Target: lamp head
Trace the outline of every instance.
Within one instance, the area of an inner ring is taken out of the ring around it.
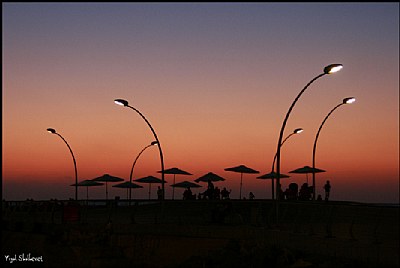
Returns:
[[[153,141],[152,143],[151,141],[151,145],[157,145],[159,143],[157,141]]]
[[[115,99],[114,102],[119,105],[127,107],[125,106],[128,106],[128,101],[127,101],[123,99]]]
[[[343,104],[351,104],[355,102],[357,100],[353,97],[351,97],[343,99]]]
[[[294,130],[293,133],[296,134],[300,133],[304,131],[302,128],[298,128]]]
[[[56,130],[52,128],[47,128],[47,131],[50,133],[55,134],[56,132]]]
[[[324,73],[326,74],[330,74],[340,71],[343,67],[343,65],[341,64],[331,64],[327,66],[324,69]]]

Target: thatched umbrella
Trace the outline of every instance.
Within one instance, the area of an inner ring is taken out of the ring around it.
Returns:
[[[103,176],[98,177],[94,179],[91,180],[93,181],[97,181],[106,182],[106,200],[108,200],[108,187],[107,183],[110,182],[116,182],[123,181],[123,179],[118,177],[112,176],[108,174],[104,174]]]
[[[228,168],[223,169],[226,171],[229,171],[241,173],[240,189],[239,198],[240,199],[241,199],[242,183],[243,173],[254,174],[260,173],[259,172],[259,171],[252,169],[244,165]]]
[[[149,198],[150,200],[151,192],[151,184],[154,183],[162,183],[162,180],[156,177],[152,176],[149,176],[141,178],[134,180],[140,183],[148,183],[149,185],[149,190],[148,195],[149,193]],[[166,181],[163,182],[166,183]]]
[[[124,182],[119,184],[117,184],[111,187],[122,188],[127,189],[127,195],[127,199],[129,199],[129,205],[131,200],[129,197],[129,192],[128,190],[131,189],[143,188],[143,186],[133,183],[132,183],[128,181]]]
[[[308,185],[308,174],[311,173],[317,173],[326,172],[326,171],[321,169],[315,168],[313,168],[309,166],[305,166],[291,171],[289,171],[289,173],[304,174],[306,174],[307,183]]]
[[[274,181],[277,177],[278,179],[278,174],[275,172],[270,172],[272,173],[268,173],[261,176],[257,177],[257,179],[271,179],[272,193],[272,200],[274,200],[275,199],[274,194]],[[289,178],[290,176],[283,174],[282,175],[281,173],[280,178]]]
[[[176,174],[183,175],[193,175],[190,173],[175,167],[173,168],[172,168],[164,170],[164,174],[172,174],[174,175],[173,180],[173,184],[175,184],[175,176]],[[174,199],[174,192],[175,186],[173,189],[172,195],[172,199]],[[158,171],[158,173],[162,173],[162,171]]]
[[[70,186],[80,186],[78,187],[82,186],[86,187],[87,195],[87,202],[89,198],[88,197],[88,188],[94,186],[100,186],[104,184],[102,183],[101,183],[91,180],[85,180],[83,181],[82,181],[77,184],[73,184]]]

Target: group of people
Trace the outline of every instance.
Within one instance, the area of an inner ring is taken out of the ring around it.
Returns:
[[[230,199],[230,196],[231,190],[228,191],[225,187],[222,190],[217,187],[214,187],[214,185],[210,179],[208,183],[207,189],[203,192],[199,192],[197,196],[198,201],[199,200],[225,200]],[[194,200],[196,199],[196,195],[192,193],[190,187],[187,187],[183,194],[183,199],[186,200]]]
[[[310,200],[312,199],[313,191],[313,186],[309,186],[308,183],[303,183],[299,191],[297,183],[290,183],[287,189],[284,191],[281,190],[281,194],[280,199],[293,200]],[[330,191],[331,189],[331,185],[329,180],[327,180],[323,188],[325,193],[325,201],[329,200]],[[317,200],[320,201],[322,200],[322,196],[318,194]]]
[[[209,179],[207,189],[203,192],[199,192],[198,195],[192,193],[190,187],[187,187],[183,194],[183,199],[186,200],[206,199],[209,200],[225,200],[230,199],[231,190],[228,191],[225,187],[221,190],[217,187],[216,188],[210,179]],[[313,186],[309,186],[308,183],[303,183],[299,191],[297,183],[290,183],[287,189],[284,191],[281,190],[280,195],[280,200],[311,200],[313,193]],[[329,180],[327,180],[323,188],[325,192],[325,201],[329,200],[331,185]],[[162,199],[162,191],[160,187],[157,189],[158,199]],[[252,200],[256,197],[251,191],[249,194],[249,199]],[[320,201],[322,200],[322,196],[318,194],[317,200]]]

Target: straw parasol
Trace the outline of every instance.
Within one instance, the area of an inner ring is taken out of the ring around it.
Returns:
[[[174,175],[173,180],[173,184],[175,184],[175,177],[177,174],[180,175],[192,175],[192,174],[188,172],[175,167],[172,168],[164,170],[164,174],[172,174]],[[172,193],[172,199],[174,199],[174,192],[175,188],[174,186]],[[162,173],[162,171],[158,171],[158,173]]]
[[[256,174],[260,172],[256,170],[255,170],[244,165],[239,165],[239,166],[228,168],[223,169],[226,171],[230,171],[234,172],[241,173],[240,189],[239,198],[240,199],[241,199],[242,183],[243,173],[254,174]]]
[[[134,180],[140,183],[148,183],[149,185],[149,190],[148,195],[149,193],[149,198],[150,200],[151,192],[151,184],[154,183],[162,183],[162,180],[156,177],[152,176],[149,176],[141,178]],[[166,183],[166,182],[167,181],[163,182]]]
[[[308,185],[308,174],[311,173],[317,173],[326,172],[326,171],[321,169],[315,168],[313,168],[309,166],[305,166],[291,171],[289,171],[289,173],[304,174],[306,174],[307,183]]]
[[[257,177],[257,179],[271,179],[272,192],[272,200],[276,199],[274,197],[275,190],[274,192],[274,180],[279,177],[277,173],[272,171],[272,172],[265,174],[261,176]],[[283,174],[282,175],[281,173],[280,178],[289,178],[290,176]]]
[[[123,181],[123,179],[118,177],[112,176],[108,174],[105,174],[101,176],[91,180],[93,181],[97,181],[97,182],[101,181],[102,182],[106,182],[106,200],[108,200],[108,182],[116,182]]]
[[[130,203],[129,194],[128,190],[131,189],[143,188],[143,186],[127,181],[119,184],[117,184],[112,186],[112,187],[121,188],[127,189],[127,200],[128,198]]]
[[[94,186],[100,186],[104,184],[102,183],[101,183],[91,180],[85,180],[83,181],[82,181],[76,184],[72,184],[71,186],[80,186],[78,187],[82,186],[86,187],[87,195],[87,202],[89,198],[88,197],[88,188]]]

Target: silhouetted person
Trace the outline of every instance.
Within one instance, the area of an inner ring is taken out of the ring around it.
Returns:
[[[160,186],[158,186],[157,193],[158,200],[162,200],[163,194],[162,190]]]
[[[295,183],[290,183],[287,189],[286,189],[284,194],[285,194],[287,200],[297,200],[298,190],[298,185]]]
[[[317,201],[322,201],[322,197],[321,194],[318,194]]]
[[[330,182],[331,181],[327,180],[325,186],[324,184],[325,196],[325,201],[328,201],[329,199],[330,192],[331,188]]]
[[[215,187],[214,192],[214,197],[217,201],[218,200],[220,199],[220,195],[221,191],[218,187]]]
[[[208,180],[208,189],[214,190],[214,186],[211,180]]]
[[[314,186],[309,186],[310,199],[311,199],[315,198],[313,196],[314,189]]]
[[[214,186],[211,180],[208,180],[208,187],[206,192],[207,192],[208,199],[210,200],[214,199]]]
[[[249,199],[252,200],[256,197],[255,196],[251,191],[249,194]]]
[[[293,197],[292,195],[292,198],[293,200],[297,200],[298,196],[298,184],[296,183],[290,183],[289,186],[290,190],[291,189]]]
[[[310,186],[309,188],[308,183],[303,183],[299,192],[299,200],[310,200],[311,196]]]
[[[183,195],[183,199],[185,200],[189,200],[192,199],[192,192],[190,188],[191,187],[186,187],[188,188],[184,191]]]
[[[221,192],[221,199],[225,200],[230,198],[229,197],[231,191],[226,191],[228,190],[224,187],[222,191]]]

